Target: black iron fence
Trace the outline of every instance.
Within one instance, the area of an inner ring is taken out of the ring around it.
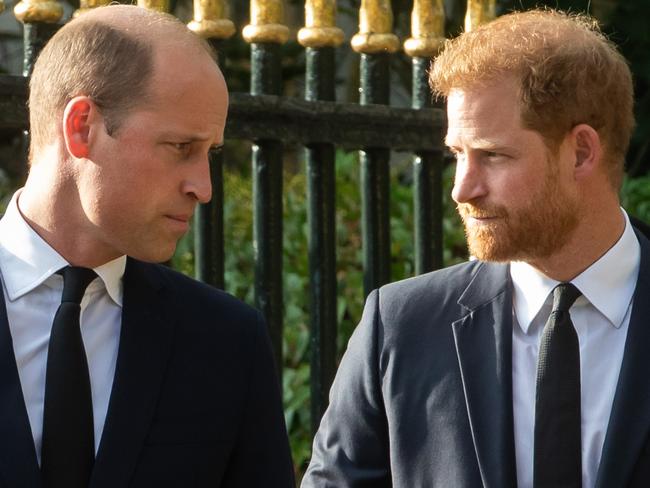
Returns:
[[[391,149],[413,152],[415,273],[427,272],[442,265],[442,218],[443,112],[431,106],[426,70],[444,38],[443,0],[414,0],[410,38],[402,46],[412,60],[412,109],[390,107],[390,57],[401,48],[399,39],[393,33],[390,0],[363,0],[359,12],[359,31],[351,40],[352,48],[360,54],[360,104],[335,102],[335,48],[344,41],[343,32],[335,26],[336,1],[305,1],[305,27],[298,32],[298,41],[306,49],[305,100],[282,97],[281,46],[289,37],[289,29],[282,24],[282,0],[251,0],[251,23],[243,29],[243,37],[251,46],[251,73],[250,94],[233,92],[225,138],[253,140],[252,166],[254,202],[255,302],[267,318],[277,363],[282,365],[283,304],[282,271],[283,227],[282,216],[283,146],[289,142],[305,146],[309,236],[309,266],[311,293],[311,386],[312,424],[315,428],[327,404],[327,394],[336,369],[337,301],[335,206],[335,147],[360,149],[364,293],[387,282],[390,276],[389,187],[389,161]],[[23,0],[15,9],[16,16],[24,23],[25,62],[23,76],[0,76],[0,129],[29,129],[26,105],[27,79],[39,50],[54,31],[61,16],[60,6],[53,0]],[[197,278],[221,288],[224,284],[223,154],[211,154],[213,201],[198,208],[195,224],[195,270]],[[225,1],[195,1],[194,20],[189,25],[192,30],[209,39],[218,49],[237,29],[226,17]],[[494,0],[469,0],[466,21],[470,27],[494,16]],[[168,10],[166,0],[143,0],[141,7]],[[81,11],[106,2],[110,0],[81,0]]]

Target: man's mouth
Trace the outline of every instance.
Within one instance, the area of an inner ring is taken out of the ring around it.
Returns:
[[[177,231],[180,233],[185,233],[189,229],[190,221],[193,215],[189,214],[167,214],[165,216],[173,230]]]
[[[192,216],[191,214],[168,214],[170,215],[165,215],[169,218],[176,221],[188,223]]]
[[[493,223],[496,221],[505,217],[505,212],[495,208],[481,208],[466,204],[458,205],[458,212],[465,223],[469,225],[480,225]]]
[[[498,220],[499,217],[495,216],[484,216],[464,215],[463,218],[464,222],[469,225],[483,225],[493,223]]]

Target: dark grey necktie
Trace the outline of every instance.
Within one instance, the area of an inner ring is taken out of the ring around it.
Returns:
[[[91,392],[87,360],[80,330],[80,303],[87,287],[96,275],[91,269],[76,267],[67,267],[58,272],[64,277],[64,286],[61,303],[54,318],[48,349],[44,406],[41,471],[45,488],[87,488],[94,461],[94,430]]]
[[[569,283],[561,283],[553,290],[553,309],[544,328],[540,345],[537,368],[534,444],[534,488],[570,488],[581,487],[582,472],[581,459],[580,358],[578,338],[569,313],[570,308],[581,293],[575,286]]]

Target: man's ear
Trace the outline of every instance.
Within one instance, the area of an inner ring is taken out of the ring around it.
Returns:
[[[598,133],[594,128],[587,124],[578,124],[571,130],[570,135],[572,142],[573,157],[575,161],[574,166],[574,170],[576,178],[583,177],[593,172],[600,164],[603,150],[600,138]]]
[[[97,109],[95,104],[87,97],[81,95],[70,100],[64,109],[63,118],[63,134],[66,148],[69,154],[76,158],[86,158],[89,154],[89,141],[90,125],[92,121],[94,113]]]

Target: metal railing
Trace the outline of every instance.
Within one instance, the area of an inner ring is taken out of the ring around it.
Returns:
[[[364,288],[365,293],[387,282],[390,276],[389,187],[389,161],[391,149],[413,152],[415,271],[419,274],[442,266],[442,185],[444,116],[440,109],[432,108],[427,79],[427,67],[444,40],[443,0],[413,0],[411,35],[402,46],[412,60],[412,109],[389,107],[390,57],[401,48],[399,39],[392,31],[393,21],[390,0],[362,0],[359,12],[359,32],[351,38],[351,46],[360,56],[360,104],[335,102],[335,48],[344,42],[343,31],[335,25],[337,3],[333,0],[306,0],[305,5],[305,24],[296,37],[306,51],[306,88],[304,100],[282,97],[281,46],[289,37],[289,29],[283,23],[283,2],[279,0],[250,0],[250,24],[243,28],[242,35],[251,46],[251,75],[250,94],[232,93],[226,138],[253,140],[252,156],[254,201],[255,305],[262,310],[268,322],[276,360],[281,366],[283,322],[282,258],[282,202],[283,144],[294,143],[304,145],[308,186],[309,264],[311,291],[311,384],[312,426],[315,430],[327,404],[327,394],[336,369],[337,316],[336,312],[335,147],[359,148],[362,189],[362,225]],[[0,128],[28,129],[26,80],[40,49],[52,33],[63,12],[57,0],[22,0],[13,11],[24,26],[25,54],[23,76],[0,76]],[[223,155],[211,154],[212,201],[198,208],[195,225],[195,277],[218,287],[224,287]],[[194,18],[188,27],[218,48],[236,33],[236,27],[227,17],[225,0],[194,0]],[[495,0],[468,0],[466,29],[494,17]],[[168,11],[168,0],[137,0],[142,7]],[[81,0],[79,12],[111,2],[107,0]]]

